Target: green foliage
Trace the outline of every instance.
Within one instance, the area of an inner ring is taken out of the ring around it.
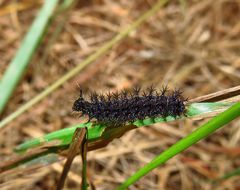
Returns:
[[[42,39],[43,35],[54,12],[54,10],[58,3],[58,0],[53,0],[49,1],[45,1],[44,5],[43,6],[28,32],[23,41],[15,56],[11,62],[1,81],[0,82],[0,90],[1,94],[0,99],[0,115],[3,110],[16,86],[21,78],[29,63],[32,56],[33,55]]]
[[[18,152],[21,152],[41,145],[48,142],[48,143],[53,141],[56,142],[56,146],[61,146],[68,145],[71,143],[72,137],[76,128],[82,128],[87,127],[88,129],[88,139],[89,141],[93,141],[99,138],[103,135],[107,135],[111,136],[111,134],[105,134],[104,132],[106,128],[106,126],[98,124],[90,123],[83,123],[81,124],[75,125],[71,127],[59,130],[48,134],[40,138],[35,138],[37,139],[30,140],[20,145],[14,149]],[[186,116],[190,117],[197,116],[219,110],[228,108],[231,104],[232,103],[225,103],[217,102],[215,103],[194,103],[190,105],[188,105],[187,109]],[[149,118],[142,120],[137,120],[132,124],[138,127],[139,127],[151,125],[155,123],[163,122],[172,121],[176,119],[180,119],[181,118],[177,118],[171,117],[170,116],[166,118]],[[181,119],[184,118],[183,116]]]
[[[236,103],[230,108],[229,108],[233,103],[223,103],[217,102],[215,103],[195,103],[188,105],[186,115],[180,118],[166,117],[168,118],[159,118],[140,120],[136,121],[132,124],[138,127],[154,124],[154,123],[171,121],[177,119],[182,119],[185,117],[195,117],[224,109],[228,109],[227,110],[213,118],[208,122],[197,129],[187,136],[176,143],[166,150],[145,166],[128,179],[120,186],[119,186],[118,190],[122,190],[133,184],[142,177],[160,165],[164,163],[174,156],[211,134],[218,129],[231,121],[236,118],[240,115],[240,103]],[[103,125],[90,123],[81,124],[68,128],[64,129],[48,134],[41,138],[37,138],[26,142],[16,147],[16,151],[21,152],[25,151],[32,148],[42,145],[45,143],[56,142],[55,146],[59,146],[59,150],[63,146],[67,146],[71,143],[72,137],[76,128],[88,127],[88,141],[92,142],[100,138],[109,138],[117,128],[113,129],[108,133],[104,133],[107,127]],[[56,153],[57,147],[51,151]]]
[[[152,161],[136,172],[130,177],[120,186],[119,186],[118,190],[123,190],[133,184],[142,177],[157,167],[163,164],[171,158],[176,155],[193,145],[202,139],[206,138],[208,136],[231,121],[235,119],[240,116],[240,103],[236,103],[235,105],[213,118],[203,125],[188,135],[184,138],[180,140],[162,153],[154,159]]]

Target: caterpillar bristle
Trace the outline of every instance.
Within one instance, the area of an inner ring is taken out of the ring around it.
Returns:
[[[168,87],[167,86],[163,86],[161,91],[160,91],[162,96],[164,96],[168,90]]]
[[[103,94],[100,94],[99,97],[99,101],[104,102],[106,102],[105,97]]]
[[[171,91],[168,90],[167,86],[163,86],[161,90],[158,92],[154,86],[151,86],[144,90],[142,92],[140,87],[134,87],[132,91],[123,90],[119,92],[111,93],[110,92],[105,95],[94,92],[90,94],[90,101],[84,99],[82,90],[80,90],[80,96],[74,103],[73,107],[73,111],[77,111],[82,113],[82,115],[88,115],[89,119],[90,120],[94,118],[100,123],[108,125],[118,126],[123,125],[128,122],[132,122],[139,119],[143,119],[147,117],[152,118],[160,116],[164,118],[168,116],[178,117],[185,113],[185,106],[184,101],[187,101],[187,99],[182,97],[182,92],[178,89]]]
[[[148,94],[149,96],[153,96],[156,90],[152,84],[151,86],[147,88]]]
[[[120,94],[120,98],[125,99],[128,97],[128,92],[126,90],[122,90]]]
[[[139,96],[139,95],[141,88],[139,86],[135,86],[133,89],[133,93],[135,96]]]
[[[117,101],[119,99],[119,95],[118,91],[114,93],[112,93],[113,100]]]

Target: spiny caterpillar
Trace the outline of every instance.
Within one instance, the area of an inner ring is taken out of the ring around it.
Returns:
[[[80,97],[74,102],[73,107],[73,111],[81,112],[82,115],[86,115],[89,117],[89,121],[94,118],[100,123],[102,123],[108,126],[122,126],[128,122],[132,122],[136,120],[141,120],[147,118],[164,117],[170,116],[177,117],[183,115],[185,112],[185,106],[184,101],[187,101],[181,95],[181,91],[176,90],[169,92],[165,86],[158,92],[152,86],[141,92],[139,87],[134,88],[132,92],[124,91],[113,93],[109,93],[105,95],[95,93],[91,93],[89,100],[86,100],[83,96],[82,90],[80,90]]]

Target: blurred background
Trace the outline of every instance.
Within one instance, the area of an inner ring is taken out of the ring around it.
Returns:
[[[38,137],[53,131],[68,127],[73,124],[84,122],[84,119],[72,114],[72,104],[79,94],[79,87],[83,88],[86,94],[93,91],[100,93],[113,92],[117,90],[130,89],[138,84],[144,88],[154,84],[158,89],[167,84],[170,89],[180,88],[189,99],[239,85],[240,79],[240,0],[234,0],[188,0],[170,1],[127,37],[117,44],[105,55],[90,64],[74,77],[30,109],[10,123],[0,134],[0,160],[4,161],[14,154],[12,150],[17,145],[31,138]],[[22,78],[0,117],[1,120],[18,109],[22,105],[34,97],[66,73],[80,64],[85,59],[153,6],[158,1],[154,0],[141,0],[135,1],[121,0],[117,1],[103,0],[79,0],[72,8],[55,16],[50,25],[42,42],[34,53],[33,57]],[[240,177],[236,176],[221,183],[213,184],[211,180],[222,176],[240,166],[240,149],[239,144],[240,134],[239,121],[236,121],[175,157],[165,164],[147,175],[128,189],[135,190],[179,190],[197,189],[202,190],[227,190],[240,189]],[[98,190],[113,190],[128,177],[151,160],[157,155],[196,128],[207,120],[195,121],[189,119],[141,128],[129,132],[119,139],[116,139],[106,147],[89,153],[88,156],[89,176]],[[0,0],[0,79],[15,54],[44,1],[40,0],[30,1]],[[54,189],[61,173],[64,161],[38,169],[29,174],[22,174],[15,178],[6,178],[2,179],[1,189]],[[77,157],[69,174],[64,189],[79,189],[81,181],[81,159]],[[62,30],[58,35],[56,32],[62,24]]]

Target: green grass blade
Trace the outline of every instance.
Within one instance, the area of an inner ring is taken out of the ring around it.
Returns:
[[[54,12],[54,10],[58,3],[58,0],[52,0],[50,1],[45,1],[45,2],[39,13],[25,37],[20,47],[3,76],[2,80],[0,82],[0,93],[1,91],[0,100],[0,115],[12,94],[17,84],[21,78],[30,61],[31,58],[39,44],[46,29],[51,17]]]
[[[74,126],[56,131],[48,134],[40,138],[36,138],[28,141],[16,147],[15,150],[18,152],[22,152],[27,150],[41,145],[45,143],[55,141],[58,145],[62,146],[63,145],[68,145],[71,143],[72,137],[76,128],[82,128],[87,127],[88,129],[88,140],[90,141],[94,141],[94,140],[99,138],[103,135],[106,135],[106,139],[109,134],[105,134],[104,132],[107,126],[95,124],[94,127],[92,123],[82,124],[74,125]],[[225,109],[229,108],[232,104],[233,103],[223,103],[218,102],[214,103],[194,103],[188,106],[186,115],[193,117],[194,116],[198,116],[205,113],[208,113],[216,111],[220,109]],[[138,120],[133,123],[135,126],[140,127],[154,124],[155,123],[171,121],[177,119],[173,117],[161,118],[162,117],[159,118],[139,120]]]
[[[226,174],[218,179],[217,179],[212,182],[217,182],[221,180],[226,180],[232,177],[236,176],[240,176],[240,168],[236,168],[238,169],[235,169],[232,171]]]
[[[84,68],[91,63],[101,56],[103,55],[109,50],[116,44],[127,36],[130,32],[134,30],[151,16],[155,14],[160,8],[168,2],[168,0],[159,0],[153,7],[125,29],[115,36],[113,39],[106,43],[93,54],[91,55],[80,64],[79,64],[72,70],[67,73],[47,88],[41,93],[22,106],[17,110],[7,117],[0,122],[0,129],[26,111],[31,107],[40,101],[51,93],[63,84],[68,80],[75,76],[77,74]]]
[[[60,161],[59,156],[55,154],[49,153],[49,154],[41,156],[38,157],[33,159],[30,161],[26,162],[22,164],[21,163],[21,168],[29,168],[33,167],[34,168],[35,166],[39,166],[40,163],[45,166],[56,162]]]
[[[174,156],[196,143],[202,139],[208,136],[218,129],[222,127],[231,121],[235,119],[240,116],[240,103],[236,103],[230,108],[216,116],[196,130],[194,131],[190,134],[173,145],[162,153],[149,163],[139,170],[133,175],[126,180],[123,184],[118,187],[118,190],[124,190],[151,171],[160,165],[164,163]]]
[[[88,140],[91,141],[100,137],[104,131],[106,127],[102,125],[92,126],[92,123],[84,123],[76,125],[75,125],[71,127],[56,131],[48,134],[42,137],[33,139],[21,144],[15,148],[15,151],[18,152],[23,152],[31,148],[33,148],[48,142],[55,142],[56,147],[57,146],[61,146],[68,145],[71,143],[73,134],[77,128],[82,128],[87,127],[88,129]]]

